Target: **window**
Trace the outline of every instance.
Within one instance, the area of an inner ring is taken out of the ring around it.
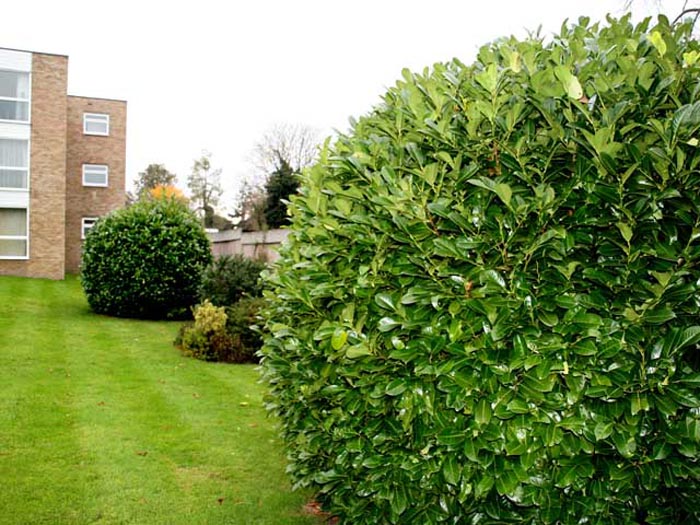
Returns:
[[[6,71],[0,71],[0,120],[8,120],[24,122],[29,122],[30,83],[29,78],[29,73],[24,72]]]
[[[82,178],[84,186],[95,186],[104,187],[108,186],[108,165],[83,164],[82,169]]]
[[[84,113],[83,118],[83,134],[107,136],[109,135],[109,115],[105,114],[88,113]]]
[[[0,138],[0,188],[23,189],[28,189],[28,140],[6,139]]]
[[[27,248],[28,244],[27,210],[20,208],[0,208],[0,259],[19,258],[27,258],[28,252]]]
[[[99,218],[93,217],[82,217],[81,239],[85,239],[88,232],[94,225]]]

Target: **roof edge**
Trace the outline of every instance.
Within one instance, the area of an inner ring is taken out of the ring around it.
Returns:
[[[67,96],[70,98],[78,98],[85,99],[98,100],[116,102],[121,102],[127,104],[128,102],[127,100],[123,99],[112,98],[102,97],[97,97],[78,95],[74,95],[68,94]]]
[[[55,56],[69,58],[67,54],[54,53],[39,51],[24,49],[5,47],[0,46],[0,50],[12,51],[28,53]]]

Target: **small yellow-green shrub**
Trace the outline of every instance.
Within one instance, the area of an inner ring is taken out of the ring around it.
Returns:
[[[179,343],[184,353],[196,358],[209,361],[219,361],[230,345],[230,340],[226,333],[226,326],[227,316],[224,307],[213,306],[210,301],[206,301],[193,309],[194,322],[186,324],[181,331]]]
[[[176,345],[180,346],[184,353],[196,358],[209,361],[217,361],[238,363],[257,362],[257,352],[262,344],[261,337],[254,327],[257,322],[257,317],[263,301],[261,298],[245,298],[228,307],[217,307],[207,300],[194,308],[194,321],[183,326],[176,341]]]

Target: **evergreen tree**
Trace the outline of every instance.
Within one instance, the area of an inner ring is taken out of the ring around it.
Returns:
[[[268,228],[278,228],[287,224],[287,202],[290,196],[296,192],[299,186],[299,181],[295,172],[287,160],[280,156],[277,169],[271,174],[265,186],[266,197],[265,210],[265,220]]]

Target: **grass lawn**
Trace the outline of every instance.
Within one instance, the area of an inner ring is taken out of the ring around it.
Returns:
[[[116,319],[91,314],[76,278],[64,282],[0,277],[0,524],[271,524],[319,524],[319,520],[304,514],[303,507],[310,494],[292,493],[284,471],[284,459],[274,424],[262,408],[262,390],[255,367],[212,364],[182,357],[171,344],[179,324]]]

